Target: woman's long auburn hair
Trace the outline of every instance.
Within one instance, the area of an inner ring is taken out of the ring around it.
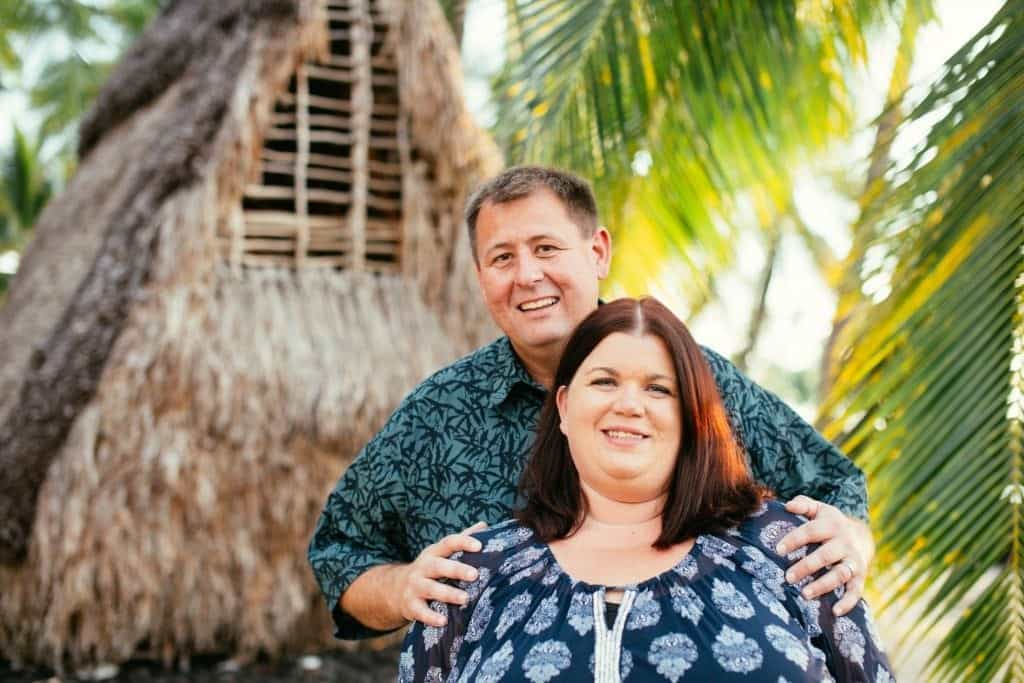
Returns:
[[[539,420],[536,439],[518,486],[524,503],[514,514],[519,523],[532,529],[542,542],[565,538],[577,531],[586,513],[586,503],[566,437],[561,431],[556,398],[558,387],[569,385],[583,362],[605,337],[618,332],[636,335],[654,335],[664,342],[672,359],[677,379],[681,424],[681,440],[662,516],[662,532],[653,547],[664,549],[704,533],[717,533],[737,525],[754,512],[769,493],[753,480],[734,437],[715,382],[704,356],[684,324],[658,300],[649,297],[640,299],[623,298],[600,306],[577,327],[567,344]]]

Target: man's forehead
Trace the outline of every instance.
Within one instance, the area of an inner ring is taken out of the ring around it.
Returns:
[[[549,238],[564,240],[572,235],[583,235],[583,229],[573,220],[563,202],[554,194],[547,191],[551,196],[549,200],[532,195],[508,202],[493,202],[489,201],[482,206],[477,223],[478,242],[486,249],[504,242],[514,242],[533,241]],[[531,202],[528,206],[525,201]]]
[[[569,216],[569,208],[564,199],[552,190],[542,185],[523,192],[509,195],[499,195],[488,198],[481,205],[480,214],[497,212],[504,213],[515,210],[521,210],[526,207],[534,208],[557,215]]]

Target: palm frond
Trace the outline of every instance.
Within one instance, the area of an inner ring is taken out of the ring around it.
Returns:
[[[0,232],[0,249],[19,247],[25,233],[32,227],[52,193],[52,184],[47,180],[39,154],[39,142],[30,140],[18,127],[13,126],[13,146],[0,166],[0,216],[3,222]]]
[[[1024,518],[1024,181],[1024,4],[1008,1],[991,22],[947,62],[944,74],[910,114],[904,128],[931,124],[928,134],[909,162],[890,171],[893,187],[879,199],[868,216],[877,226],[875,282],[881,283],[880,301],[845,330],[843,362],[824,408],[831,421],[826,433],[838,438],[869,475],[881,569],[896,576],[885,592],[887,600],[926,598],[924,615],[907,636],[917,642],[944,616],[955,612],[972,588],[991,577],[991,582],[941,643],[931,671],[937,680],[1024,680]]]
[[[648,223],[645,234],[662,234],[656,245],[669,247],[667,254],[650,249],[617,250],[615,276],[633,289],[646,289],[648,284],[639,274],[656,272],[657,261],[667,258],[691,263],[687,281],[701,282],[694,292],[705,291],[714,272],[730,261],[735,234],[729,223],[738,197],[751,204],[761,226],[773,224],[792,196],[788,170],[794,162],[850,130],[851,119],[843,67],[864,56],[864,33],[890,4],[882,1],[818,4],[778,0],[756,3],[611,0],[510,0],[510,62],[494,84],[498,106],[498,136],[512,160],[564,165],[592,178],[619,241],[629,241],[638,224]],[[640,155],[650,158],[643,171],[636,168]]]
[[[41,75],[30,91],[30,102],[43,116],[41,129],[45,135],[60,135],[66,133],[78,121],[95,98],[112,67],[111,63],[90,61],[77,51],[63,59],[51,62],[45,66]]]

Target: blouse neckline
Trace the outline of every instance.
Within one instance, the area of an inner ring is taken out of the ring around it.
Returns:
[[[691,578],[681,569],[690,560],[696,561],[695,554],[702,543],[707,542],[707,534],[699,534],[694,540],[693,545],[679,560],[669,568],[652,576],[637,582],[617,585],[592,583],[575,577],[564,568],[555,555],[548,543],[540,543],[542,549],[551,565],[557,573],[565,576],[574,587],[579,586],[591,592],[614,590],[629,591],[637,591],[659,582],[664,578],[674,575],[684,580]]]

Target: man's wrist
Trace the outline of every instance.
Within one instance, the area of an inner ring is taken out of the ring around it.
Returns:
[[[358,577],[340,597],[339,604],[341,609],[364,626],[377,631],[392,631],[409,623],[401,614],[401,588],[404,575],[410,565],[404,564],[389,564],[371,568]]]

